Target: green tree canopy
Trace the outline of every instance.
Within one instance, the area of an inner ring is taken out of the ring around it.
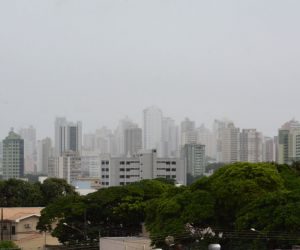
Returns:
[[[7,250],[12,249],[20,249],[14,242],[10,241],[0,241],[0,249],[4,249],[2,250],[9,249]]]

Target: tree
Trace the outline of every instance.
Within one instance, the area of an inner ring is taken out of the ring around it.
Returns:
[[[156,180],[146,180],[139,182],[124,186],[101,189],[86,196],[70,195],[56,199],[43,210],[38,225],[38,229],[42,231],[52,231],[52,234],[57,237],[62,243],[67,244],[79,240],[83,241],[85,239],[93,240],[98,238],[99,232],[103,236],[135,235],[141,232],[141,225],[145,218],[145,205],[147,201],[158,197],[166,190],[175,186]],[[53,222],[57,225],[55,229],[52,228]]]
[[[179,243],[186,243],[195,244],[196,238],[201,244],[201,238],[207,243],[211,240],[221,243],[224,250],[242,246],[246,249],[254,242],[241,242],[237,239],[251,234],[250,229],[238,228],[236,223],[241,211],[248,208],[251,203],[267,194],[275,193],[281,190],[285,190],[285,181],[280,172],[275,164],[263,163],[252,164],[250,163],[237,163],[225,166],[217,171],[210,177],[203,177],[186,189],[182,190],[177,194],[168,192],[163,194],[162,197],[150,202],[147,208],[147,213],[146,225],[150,232],[153,243],[158,246],[164,246],[163,237],[158,237],[158,235],[171,235],[175,237]],[[189,225],[189,230],[185,227]]]
[[[299,234],[300,222],[300,191],[279,191],[275,192],[267,193],[243,209],[240,213],[236,222],[237,228],[240,230],[246,230],[251,228],[256,229],[255,236],[263,242],[264,248],[259,248],[261,249],[290,248],[291,245],[300,244]]]
[[[7,250],[12,249],[20,249],[14,242],[10,241],[0,241],[0,249],[4,249],[2,250],[9,249]]]
[[[214,221],[214,199],[210,193],[199,190],[192,193],[190,189],[183,187],[179,188],[175,188],[164,193],[161,198],[149,201],[146,210],[146,224],[147,228],[150,232],[150,236],[152,240],[152,244],[158,247],[166,247],[165,238],[170,235],[174,237],[176,244],[185,244],[195,242],[196,238],[190,229],[199,228],[206,228]]]
[[[8,179],[10,180],[2,181],[0,183],[0,206],[11,207],[21,207],[40,206],[42,203],[42,195],[38,186],[22,180],[12,179]]]
[[[43,204],[45,205],[50,204],[59,198],[68,195],[72,195],[76,194],[75,188],[67,183],[67,181],[63,179],[53,178],[48,178],[40,185],[40,189],[43,197]]]
[[[41,212],[41,216],[37,225],[37,229],[41,231],[48,231],[52,233],[52,235],[58,238],[60,242],[64,243],[67,242],[76,242],[79,240],[85,240],[84,229],[85,218],[84,217],[84,212],[86,208],[85,202],[85,198],[75,194],[73,195],[69,195],[58,198],[52,203],[45,207]]]

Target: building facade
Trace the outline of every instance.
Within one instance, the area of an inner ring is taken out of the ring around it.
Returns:
[[[195,122],[190,120],[187,118],[185,118],[185,120],[181,122],[181,144],[182,148],[185,144],[196,144],[197,142],[197,136],[198,134],[196,129],[195,128]]]
[[[184,161],[185,167],[187,174],[191,175],[193,177],[204,175],[205,171],[205,162],[206,164],[205,157],[205,145],[197,144],[186,144],[183,149],[182,152],[182,157]]]
[[[138,153],[142,148],[142,129],[137,127],[133,127],[125,129],[124,134],[124,155],[128,155],[131,156]]]
[[[31,126],[27,128],[23,128],[19,130],[19,133],[21,137],[24,141],[24,172],[27,173],[36,173],[37,154],[36,143],[36,129],[32,126]]]
[[[107,187],[112,186],[116,186],[125,185],[145,179],[149,179],[162,178],[173,180],[181,184],[186,184],[186,173],[184,165],[182,160],[178,158],[157,157],[157,150],[147,150],[146,151],[142,151],[135,155],[131,157],[112,157],[108,155],[104,156],[101,156],[101,174],[102,186]]]
[[[162,117],[163,119],[162,111],[156,107],[153,106],[148,108],[143,111],[143,148],[147,150],[156,149],[158,149],[160,144],[162,140]]]
[[[278,135],[278,163],[281,164],[290,164],[294,161],[299,161],[300,159],[300,124],[298,121],[292,120],[283,125],[279,130]]]
[[[52,140],[49,138],[44,138],[46,139],[39,140],[37,144],[37,173],[41,174],[48,175],[48,168],[49,158],[53,156]]]
[[[82,177],[81,164],[81,157],[78,152],[71,151],[67,151],[69,152],[64,152],[62,156],[49,158],[48,169],[48,176],[58,178],[65,179],[69,184],[73,184],[73,183],[77,178]]]
[[[262,133],[256,131],[256,129],[243,129],[240,135],[240,161],[245,162],[249,162],[254,163],[263,161],[263,138]]]
[[[2,165],[3,171],[3,179],[18,178],[22,178],[24,175],[24,141],[21,137],[21,136],[17,134],[13,131],[10,131],[8,136],[3,140],[3,161]]]
[[[72,151],[75,152],[81,153],[82,143],[82,123],[78,121],[77,123],[68,122],[65,117],[59,117],[61,118],[56,118],[55,123],[55,155],[58,156],[62,156],[64,152]]]
[[[240,161],[240,132],[239,128],[236,128],[233,123],[228,123],[224,128],[220,130],[220,134],[221,152],[221,162],[228,163],[232,163]]]

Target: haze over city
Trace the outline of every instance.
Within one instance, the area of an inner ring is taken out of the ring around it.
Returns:
[[[284,122],[294,117],[299,119],[300,115],[298,107],[299,79],[299,43],[300,38],[298,26],[300,19],[299,13],[300,1],[255,0],[247,1],[143,1],[139,0],[123,1],[78,1],[56,0],[48,1],[28,0],[26,1],[2,1],[0,5],[0,82],[1,86],[0,103],[1,120],[0,135],[3,139],[11,127],[20,128],[31,124],[36,127],[39,138],[53,135],[55,116],[65,116],[72,120],[82,120],[84,132],[89,132],[103,126],[115,128],[120,119],[128,116],[137,123],[142,124],[142,110],[152,105],[160,107],[165,115],[174,118],[178,124],[186,117],[211,127],[213,120],[226,117],[234,121],[237,127],[248,128],[255,128],[267,135],[273,136]]]

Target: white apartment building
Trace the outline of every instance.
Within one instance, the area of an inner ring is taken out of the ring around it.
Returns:
[[[182,160],[178,158],[161,158],[157,157],[157,150],[146,150],[144,151],[140,151],[137,155],[130,157],[110,157],[109,155],[101,156],[101,172],[102,186],[106,187],[115,186],[125,185],[145,179],[150,179],[161,178],[172,179],[176,180],[179,184],[186,184],[186,171]]]
[[[254,163],[263,161],[263,137],[262,133],[256,131],[256,129],[243,129],[240,135],[240,161],[245,162],[250,162]]]
[[[64,152],[62,156],[49,158],[48,171],[48,176],[51,177],[59,178],[64,179],[70,184],[72,184],[77,178],[82,176],[81,167],[81,159],[80,155],[76,152],[70,151],[66,152]]]
[[[162,112],[159,108],[158,108],[154,106],[148,108],[143,111],[143,148],[147,150],[154,149],[158,149],[160,144],[162,140],[162,121],[163,117]]]
[[[299,161],[300,159],[300,123],[294,119],[290,121],[285,123],[279,130],[278,137],[278,163],[281,164],[289,164],[293,162],[294,161]]]
[[[274,162],[275,160],[275,146],[274,139],[270,137],[264,137],[263,146],[263,162]]]
[[[31,126],[27,128],[23,128],[19,130],[19,134],[24,140],[24,172],[27,173],[35,173],[36,171],[36,163],[37,158],[36,151],[36,129],[32,126]]]
[[[160,144],[159,151],[159,156],[162,157],[174,157],[179,156],[179,134],[178,136],[179,131],[178,126],[176,126],[174,119],[167,117],[163,117],[162,126],[162,140]]]
[[[77,123],[68,122],[65,117],[58,117],[55,121],[55,155],[58,156],[62,156],[64,152],[72,151],[81,153],[82,143],[82,123],[78,121]]]
[[[215,146],[213,151],[214,157],[212,158],[215,158],[217,162],[222,162],[222,141],[221,137],[222,131],[227,125],[229,122],[226,120],[214,120],[213,127],[213,139]]]
[[[100,178],[101,176],[101,161],[100,154],[96,152],[84,151],[83,150],[81,157],[81,166],[82,176],[93,178]]]
[[[205,145],[197,144],[186,144],[183,149],[182,152],[182,157],[184,161],[185,167],[187,174],[189,174],[194,177],[204,175],[205,171],[205,162],[206,164],[205,155]]]
[[[239,128],[236,128],[233,123],[228,123],[225,128],[221,129],[220,132],[221,153],[221,160],[219,161],[226,163],[232,163],[240,161],[240,132]]]
[[[127,157],[127,155],[131,156],[138,153],[141,149],[142,151],[142,129],[137,127],[133,127],[125,129],[124,134],[124,152]]]
[[[198,133],[196,129],[195,128],[195,122],[190,120],[187,118],[185,118],[185,120],[181,122],[181,144],[182,148],[185,144],[195,144],[197,143],[197,139]]]
[[[48,175],[48,163],[49,163],[48,159],[53,156],[53,153],[52,142],[50,138],[44,138],[46,139],[39,140],[37,144],[37,172],[40,173],[47,175]]]
[[[198,129],[197,127],[197,144],[200,144],[205,145],[205,154],[208,156],[212,158],[215,158],[215,144],[214,137],[211,131],[202,124]]]

